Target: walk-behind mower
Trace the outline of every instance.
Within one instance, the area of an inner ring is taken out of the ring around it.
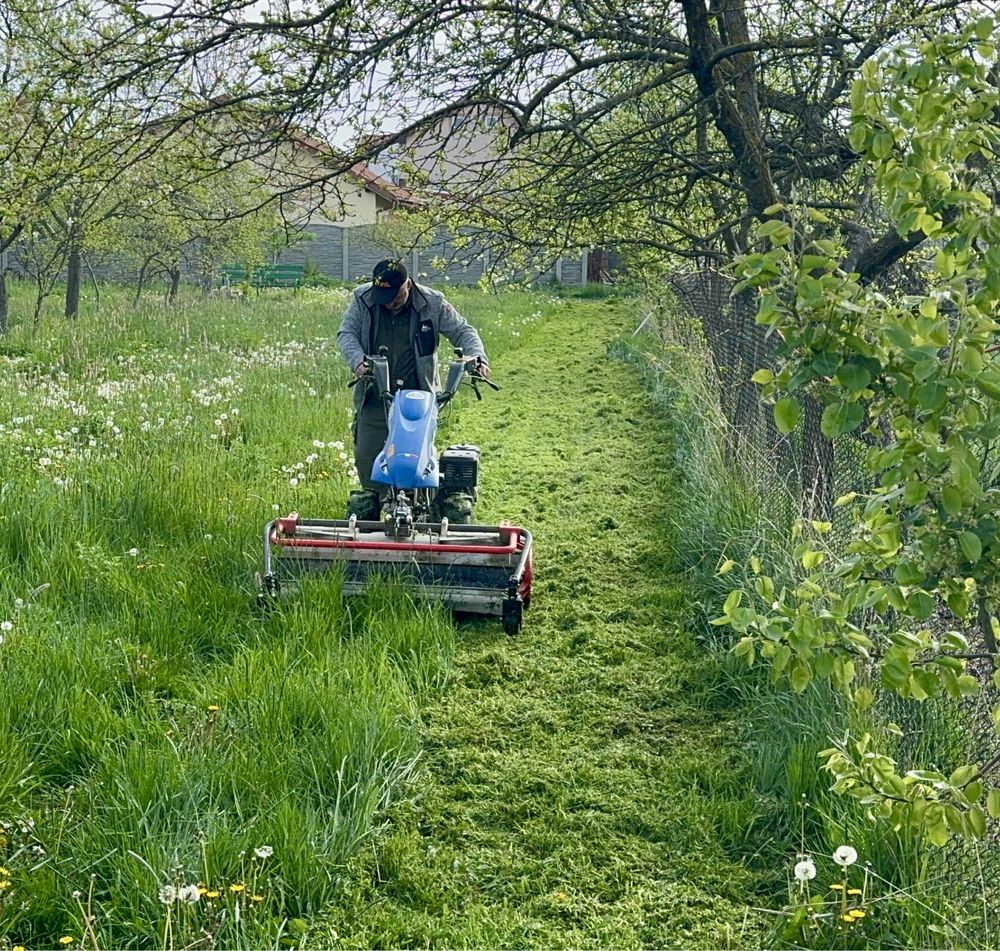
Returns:
[[[440,407],[452,400],[464,381],[481,400],[480,383],[499,388],[476,371],[474,362],[465,362],[460,349],[450,366],[445,388],[439,393],[408,389],[390,390],[388,361],[383,348],[378,356],[367,357],[371,372],[353,382],[375,387],[387,414],[388,437],[372,468],[371,481],[387,487],[380,513],[365,519],[354,513],[344,520],[306,519],[295,513],[269,521],[263,532],[263,571],[259,579],[260,596],[265,603],[279,595],[282,580],[309,570],[323,570],[339,566],[344,572],[343,592],[350,595],[363,593],[372,577],[394,577],[419,596],[440,600],[456,611],[500,617],[508,635],[519,631],[524,609],[530,604],[532,579],[532,536],[528,530],[509,524],[473,525],[473,505],[477,497],[479,448],[471,445],[450,446],[437,457],[434,444]]]

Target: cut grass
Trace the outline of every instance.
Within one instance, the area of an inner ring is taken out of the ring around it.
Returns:
[[[35,339],[20,325],[0,346],[8,374],[0,392],[3,509],[0,513],[0,615],[16,620],[0,654],[5,681],[0,710],[7,836],[2,855],[14,886],[0,896],[0,931],[10,943],[53,947],[63,935],[93,947],[272,946],[285,941],[324,946],[744,946],[758,944],[762,922],[749,910],[760,879],[729,852],[743,833],[740,798],[716,793],[742,765],[734,740],[742,711],[715,690],[717,661],[685,633],[691,598],[684,579],[670,572],[674,541],[666,517],[676,490],[669,430],[651,409],[633,370],[606,357],[610,338],[634,324],[633,301],[560,301],[543,294],[449,294],[484,333],[503,393],[454,405],[442,435],[483,445],[482,518],[521,520],[537,534],[539,580],[523,636],[509,641],[496,623],[465,623],[456,634],[448,618],[386,589],[344,608],[334,579],[316,579],[264,621],[253,614],[250,578],[259,558],[259,531],[276,506],[321,516],[340,512],[348,484],[344,466],[328,442],[347,437],[346,374],[331,342],[345,300],[342,293],[267,294],[252,302],[190,302],[170,313],[153,306],[136,312],[107,290],[104,310],[73,325],[54,323]],[[196,908],[161,902],[161,887],[202,882]]]
[[[730,807],[707,796],[740,758],[733,742],[739,711],[720,707],[711,689],[714,664],[684,630],[689,608],[684,580],[670,572],[672,545],[665,513],[673,499],[670,433],[651,410],[633,371],[606,355],[613,336],[635,324],[633,302],[575,303],[494,365],[505,392],[481,404],[459,407],[460,423],[449,431],[484,448],[481,518],[521,521],[536,534],[538,572],[534,602],[521,635],[508,641],[494,625],[463,625],[450,685],[422,711],[425,764],[408,797],[390,808],[388,829],[351,865],[342,897],[329,912],[329,941],[347,947],[747,947],[759,943],[762,923],[750,909],[757,884],[754,875],[727,854],[717,821]]]

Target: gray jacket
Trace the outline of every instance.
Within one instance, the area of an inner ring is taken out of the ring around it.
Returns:
[[[412,302],[410,336],[416,357],[417,372],[421,388],[433,392],[440,388],[436,355],[440,334],[444,335],[454,347],[461,347],[465,360],[481,357],[486,361],[486,354],[479,334],[439,292],[423,285],[411,282],[411,298]],[[337,335],[339,349],[352,372],[364,358],[371,353],[375,337],[375,315],[378,309],[372,298],[370,283],[355,290]],[[355,410],[360,410],[365,394],[365,386],[358,386],[353,389]]]

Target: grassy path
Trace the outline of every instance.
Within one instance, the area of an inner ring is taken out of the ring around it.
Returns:
[[[478,441],[485,451],[481,519],[506,517],[530,526],[537,539],[535,600],[521,636],[507,640],[495,624],[463,625],[451,683],[422,714],[426,755],[422,772],[407,798],[396,803],[373,849],[355,861],[344,879],[344,901],[329,922],[344,946],[531,947],[747,947],[759,943],[759,922],[750,913],[752,874],[725,853],[710,792],[723,782],[733,754],[729,720],[737,712],[720,707],[707,663],[682,627],[686,610],[683,580],[669,573],[669,544],[660,514],[671,503],[670,436],[663,420],[655,417],[632,371],[606,356],[609,341],[635,326],[630,304],[575,302],[529,333],[495,370],[506,391],[461,410],[460,438]]]

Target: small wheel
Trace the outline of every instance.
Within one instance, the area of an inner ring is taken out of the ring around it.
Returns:
[[[259,573],[255,575],[257,591],[256,603],[259,610],[265,614],[270,612],[274,607],[280,593],[280,585],[277,579],[272,574],[262,579]]]
[[[509,636],[514,636],[519,633],[522,625],[523,611],[523,605],[520,599],[516,598],[507,598],[503,600],[502,609],[502,614],[501,618],[504,631]]]

